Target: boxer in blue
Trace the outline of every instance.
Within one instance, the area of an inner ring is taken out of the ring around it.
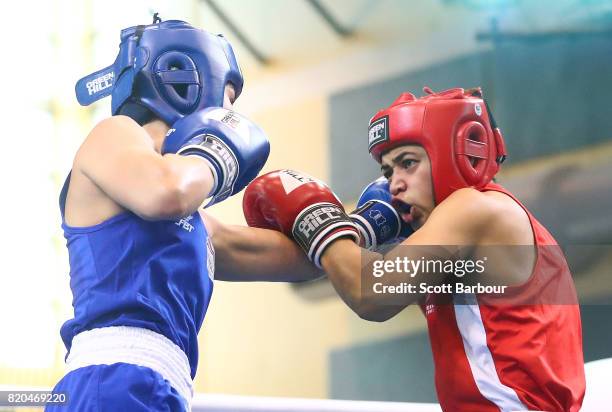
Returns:
[[[199,206],[216,204],[243,189],[258,174],[268,158],[269,144],[263,130],[231,109],[242,89],[243,78],[230,44],[222,37],[195,28],[183,21],[155,21],[151,25],[131,27],[122,31],[119,55],[114,64],[80,80],[76,86],[77,99],[84,105],[111,95],[113,116],[98,123],[80,146],[59,198],[63,228],[68,247],[74,316],[61,327],[61,335],[68,351],[66,359],[68,372],[53,390],[68,395],[67,405],[47,406],[47,411],[189,411],[198,359],[197,337],[213,291],[213,279],[232,280],[303,281],[318,274],[293,242],[278,232],[254,228],[229,226],[209,217]]]

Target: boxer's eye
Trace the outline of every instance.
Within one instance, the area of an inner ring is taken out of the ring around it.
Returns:
[[[381,170],[383,177],[384,177],[388,180],[390,179],[393,173],[393,170],[390,168],[382,168]]]
[[[401,167],[405,169],[411,168],[412,166],[416,165],[417,161],[413,159],[402,159],[402,160],[400,163]]]

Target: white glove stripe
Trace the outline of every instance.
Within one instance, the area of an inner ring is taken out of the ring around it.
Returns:
[[[316,238],[312,240],[307,255],[311,260],[313,255],[316,251],[319,242],[332,231],[336,228],[350,225],[354,227],[358,230],[355,224],[347,222],[337,222],[330,225],[325,228],[325,230],[320,233]]]
[[[360,242],[359,241],[359,236],[357,232],[357,228],[354,224],[350,226],[354,228],[353,230],[348,227],[345,229],[337,232],[332,235],[325,238],[321,244],[316,246],[315,254],[312,258],[313,262],[317,268],[322,269],[320,259],[321,255],[328,245],[340,237],[349,236],[353,238],[356,243]],[[340,224],[335,226],[341,226]],[[326,234],[330,233],[328,231]]]
[[[363,237],[364,241],[364,247],[368,249],[377,247],[377,243],[376,236],[374,230],[370,224],[366,219],[361,216],[357,214],[352,214],[348,216],[354,220]]]

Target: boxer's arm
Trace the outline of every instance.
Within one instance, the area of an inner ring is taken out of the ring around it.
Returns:
[[[141,127],[131,119],[124,116],[115,116],[99,123],[91,132],[77,153],[73,168],[87,177],[110,198],[121,206],[146,219],[168,219],[193,213],[203,201],[213,186],[213,178],[209,165],[201,159],[170,154],[162,156],[154,150],[153,141]]]
[[[271,281],[296,282],[312,280],[320,277],[324,274],[310,262],[299,247],[293,241],[283,234],[272,230],[242,226],[224,224],[203,211],[199,211],[210,234],[215,250],[215,279],[230,281]]]
[[[416,261],[423,257],[443,260],[452,259],[458,245],[477,245],[484,234],[485,223],[496,216],[497,212],[483,204],[484,199],[481,193],[468,189],[468,191],[457,191],[435,209],[423,226],[399,245],[383,255],[360,248],[354,242],[343,239],[336,241],[326,249],[321,260],[324,269],[339,295],[354,312],[364,319],[375,321],[384,321],[394,316],[410,304],[419,302],[425,295],[418,293],[404,294],[402,305],[384,305],[384,297],[375,297],[373,291],[362,288],[362,275],[372,278],[374,260],[393,261],[406,258]],[[415,285],[417,292],[419,283],[426,281],[428,285],[439,285],[446,279],[442,276],[419,273],[412,277],[386,270],[385,275],[375,280],[385,286],[396,286],[400,281]]]

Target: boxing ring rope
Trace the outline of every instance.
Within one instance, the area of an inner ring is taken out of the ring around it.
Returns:
[[[418,403],[390,402],[358,401],[294,398],[261,397],[239,396],[215,394],[195,394],[192,406],[192,412],[441,412],[440,406],[436,404]]]
[[[436,404],[372,401],[360,401],[317,399],[270,397],[244,396],[221,394],[211,394],[195,393],[192,404],[192,412],[441,412],[440,406]],[[0,385],[0,391],[50,391],[52,388],[44,387],[5,385]],[[12,411],[12,408],[0,406],[0,411]],[[37,410],[40,408],[31,408]]]
[[[295,398],[261,397],[215,394],[209,394],[195,393],[192,405],[192,412],[442,412],[439,404],[392,402],[335,400]],[[586,394],[581,412],[600,412],[612,404],[612,393],[609,389],[609,383],[612,376],[612,358],[608,358],[590,362],[585,364],[585,370],[587,381],[587,387]],[[20,391],[27,390],[48,391],[52,388],[5,385],[0,385],[0,391]],[[0,406],[0,411],[7,410]]]
[[[192,412],[348,412],[442,412],[438,404],[392,402],[356,401],[292,398],[254,397],[213,394],[195,394]],[[612,358],[589,362],[585,364],[585,371],[587,382],[586,394],[581,412],[600,412],[612,404],[612,391],[608,390],[612,377]]]

